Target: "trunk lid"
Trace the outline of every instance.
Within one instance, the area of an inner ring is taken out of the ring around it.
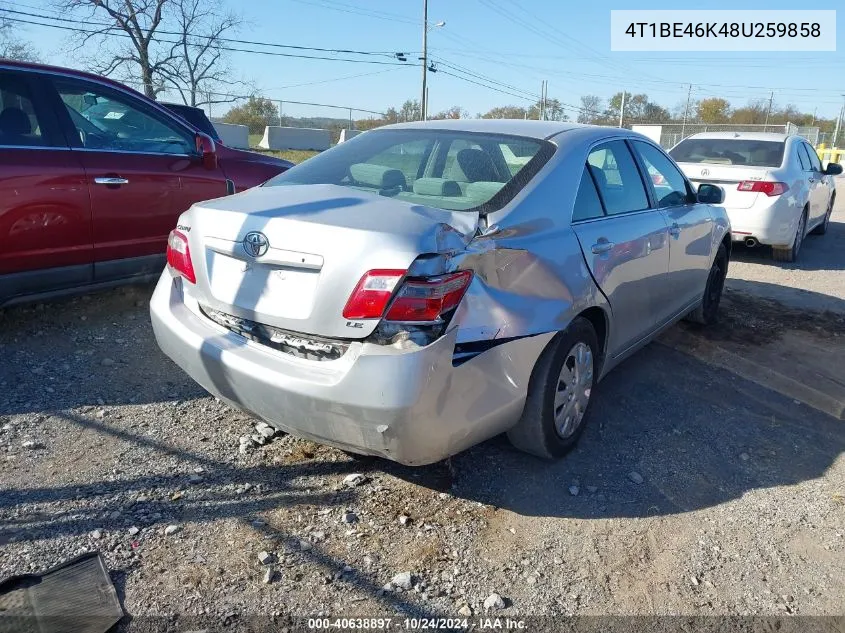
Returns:
[[[443,253],[463,249],[475,234],[478,221],[478,213],[454,212],[409,203],[334,185],[263,186],[239,194],[194,205],[179,222],[190,226],[189,243],[198,283],[189,290],[202,305],[221,312],[285,330],[324,337],[349,339],[367,337],[375,328],[379,320],[348,321],[342,317],[343,308],[360,278],[371,269],[407,269],[420,254]]]
[[[726,197],[722,206],[727,208],[742,209],[752,207],[760,194],[756,192],[737,191],[739,183],[746,180],[759,181],[771,180],[770,175],[772,168],[764,167],[751,167],[740,165],[731,165],[708,163],[689,163],[679,162],[679,166],[691,181],[697,186],[704,183],[719,185],[724,189]]]

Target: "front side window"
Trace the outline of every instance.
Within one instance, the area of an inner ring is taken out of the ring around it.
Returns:
[[[41,125],[36,114],[32,96],[29,87],[21,76],[13,73],[0,72],[0,146],[11,147],[38,147],[48,145]]]
[[[627,146],[623,141],[612,141],[595,147],[588,155],[587,163],[605,206],[608,215],[613,215],[649,209],[647,196],[639,172]]]
[[[98,150],[181,155],[195,153],[194,140],[182,130],[145,111],[142,104],[135,104],[130,97],[94,84],[72,80],[58,80],[55,84],[84,148]]]
[[[554,152],[554,145],[542,140],[493,134],[431,129],[387,130],[369,131],[312,158],[271,179],[263,186],[284,186],[318,184],[332,184],[412,203],[450,210],[477,210],[483,214],[498,210],[525,186]],[[503,147],[514,148],[508,153],[503,152]]]
[[[634,141],[634,146],[642,159],[651,181],[658,208],[663,208],[687,204],[689,200],[689,193],[685,179],[681,173],[662,152],[650,144],[639,141]]]

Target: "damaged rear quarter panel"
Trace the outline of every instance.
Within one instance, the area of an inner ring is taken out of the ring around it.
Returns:
[[[487,216],[489,231],[473,240],[453,264],[457,268],[474,270],[475,277],[453,320],[458,343],[528,336],[564,330],[576,315],[590,307],[599,305],[608,315],[609,309],[606,300],[595,284],[586,265],[578,240],[571,228],[571,214],[586,155],[586,143],[582,153],[576,132],[566,132],[563,137],[573,134],[573,142],[557,152],[529,185],[505,208]]]

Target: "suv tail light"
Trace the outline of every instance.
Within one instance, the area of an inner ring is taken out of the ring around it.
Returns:
[[[781,195],[788,190],[788,184],[781,182],[757,181],[743,181],[738,184],[737,190],[740,191],[764,193],[766,195],[770,197]]]
[[[460,302],[468,287],[472,277],[472,271],[462,271],[434,277],[406,279],[396,292],[396,287],[406,274],[406,270],[387,270],[380,269],[367,272],[361,279],[353,291],[342,312],[345,319],[371,319],[384,317],[388,321],[398,322],[425,323],[437,322],[443,314],[455,308]]]
[[[191,283],[196,284],[196,279],[195,272],[192,263],[187,236],[179,230],[172,230],[168,238],[166,257],[168,266]]]

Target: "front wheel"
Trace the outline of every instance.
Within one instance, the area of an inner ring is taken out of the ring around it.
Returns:
[[[517,448],[542,458],[551,459],[560,458],[575,446],[586,425],[599,369],[598,362],[599,345],[595,331],[591,323],[582,317],[576,317],[567,329],[555,336],[540,356],[530,378],[525,406],[520,420],[508,433],[509,440]]]
[[[725,245],[721,243],[710,269],[702,300],[698,307],[687,316],[688,320],[704,325],[710,325],[716,322],[718,318],[718,311],[723,290],[729,262]]]

